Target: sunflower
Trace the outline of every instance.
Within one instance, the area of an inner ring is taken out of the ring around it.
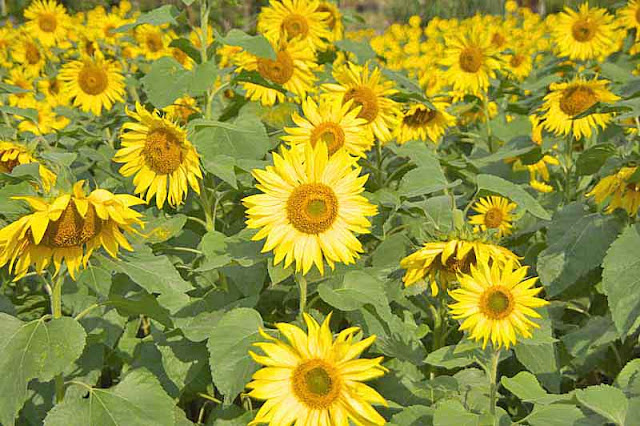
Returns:
[[[46,64],[46,56],[44,51],[36,41],[36,40],[26,35],[23,35],[15,40],[11,46],[12,50],[11,56],[16,63],[23,67],[29,74],[36,75],[40,73]]]
[[[277,56],[275,60],[256,56],[245,52],[239,53],[235,59],[238,73],[243,70],[255,71],[269,83],[278,85],[300,98],[304,98],[308,92],[312,91],[316,77],[313,72],[317,67],[315,55],[309,48],[299,41],[292,41],[273,46]],[[277,89],[250,82],[243,82],[242,86],[247,91],[246,96],[253,101],[258,101],[265,106],[272,106],[277,102],[285,101],[285,94]]]
[[[265,355],[248,352],[256,362],[265,366],[253,375],[253,381],[246,386],[251,390],[248,395],[256,399],[266,401],[258,411],[255,418],[249,425],[266,424],[282,426],[299,425],[330,426],[344,426],[351,424],[366,426],[382,425],[386,423],[385,419],[372,407],[371,403],[387,406],[385,399],[376,391],[362,382],[383,376],[388,370],[380,364],[384,358],[358,359],[362,352],[374,343],[376,336],[354,341],[354,335],[361,330],[357,327],[351,327],[342,331],[334,338],[330,328],[331,313],[321,325],[308,314],[303,314],[308,332],[294,325],[286,323],[276,323],[277,330],[288,340],[284,341],[272,337],[261,330],[261,335],[270,341],[255,344]]]
[[[103,108],[108,111],[116,101],[122,102],[125,91],[124,78],[116,64],[99,56],[72,61],[64,65],[59,73],[59,77],[64,83],[63,89],[70,98],[74,98],[73,105],[78,106],[85,112],[90,111],[94,114],[100,116]]]
[[[518,257],[506,248],[494,244],[462,239],[451,239],[448,241],[428,242],[420,249],[401,260],[400,266],[407,270],[403,278],[404,286],[409,286],[429,276],[432,295],[436,296],[439,292],[439,287],[436,281],[437,276],[441,288],[446,289],[457,277],[458,272],[468,273],[471,266],[482,260],[503,265],[509,260],[519,265]]]
[[[40,177],[44,191],[48,192],[55,183],[57,178],[55,174],[51,171],[33,156],[33,152],[25,146],[17,143],[6,141],[0,141],[0,172],[5,173],[11,173],[15,167],[22,164],[37,163]]]
[[[16,199],[26,201],[34,212],[15,221],[0,230],[0,266],[9,265],[9,271],[15,275],[15,281],[27,274],[29,266],[33,264],[37,273],[41,274],[46,267],[53,262],[57,274],[63,261],[64,261],[73,280],[80,268],[85,267],[93,251],[102,247],[112,256],[116,258],[120,246],[129,251],[133,250],[121,231],[136,232],[133,225],[142,225],[141,215],[130,207],[144,202],[136,197],[126,194],[115,195],[105,189],[96,189],[87,196],[83,189],[83,180],[75,184],[71,193],[63,194],[51,199],[28,196],[13,197]]]
[[[142,52],[147,60],[154,60],[164,56],[170,56],[171,52],[168,46],[171,41],[171,39],[167,30],[160,27],[148,24],[139,25],[135,30],[135,37],[139,44]]]
[[[594,197],[596,203],[601,204],[609,198],[609,203],[604,212],[611,213],[618,208],[622,208],[631,216],[636,216],[640,205],[640,183],[630,181],[631,176],[635,174],[637,170],[636,166],[632,167],[623,167],[616,173],[608,176],[599,181],[593,189],[585,195],[590,197]]]
[[[105,13],[99,17],[96,24],[97,38],[101,39],[111,44],[116,45],[119,43],[120,38],[124,36],[124,33],[113,31],[116,29],[128,23],[131,20],[126,20],[114,13]]]
[[[517,343],[517,334],[529,339],[532,335],[530,329],[540,326],[528,318],[542,318],[533,308],[545,306],[548,302],[535,296],[541,291],[543,287],[534,287],[538,277],[525,279],[529,267],[520,267],[511,261],[501,265],[495,262],[491,265],[483,261],[476,266],[471,266],[471,274],[459,274],[460,288],[448,292],[456,302],[449,305],[453,319],[464,319],[459,330],[469,330],[471,339],[478,341],[483,340],[484,349],[490,339],[494,348],[509,347]]]
[[[56,114],[48,103],[44,102],[39,102],[33,105],[37,112],[37,120],[33,121],[30,119],[16,115],[19,120],[18,129],[21,132],[30,132],[36,135],[45,135],[63,129],[69,125],[70,119],[64,116]]]
[[[503,197],[497,196],[489,196],[491,197],[482,198],[472,206],[473,210],[479,214],[471,216],[469,223],[476,226],[476,228],[485,231],[491,229],[495,229],[499,238],[503,236],[510,235],[512,226],[513,217],[512,212],[517,206],[516,204]]]
[[[456,35],[449,37],[446,41],[446,50],[441,64],[448,67],[444,75],[455,91],[480,95],[488,89],[490,78],[495,78],[495,71],[500,68],[500,62],[493,56],[497,53],[485,31],[474,31],[466,36]]]
[[[361,168],[355,166],[356,159],[350,156],[346,150],[341,150],[329,157],[326,143],[319,143],[314,147],[310,144],[304,144],[304,150],[283,148],[280,154],[273,154],[274,166],[269,166],[264,170],[254,170],[253,175],[259,183],[256,187],[264,193],[243,198],[243,203],[247,208],[247,227],[259,230],[252,240],[266,239],[262,252],[275,251],[274,265],[283,261],[286,268],[295,260],[296,270],[306,274],[314,263],[322,275],[324,271],[324,259],[333,270],[335,262],[354,263],[364,248],[353,233],[369,233],[371,224],[367,217],[377,214],[377,208],[361,195],[368,175],[360,176]]]
[[[617,31],[613,16],[607,13],[606,9],[600,8],[589,8],[588,3],[583,3],[577,12],[568,7],[557,16],[555,25],[551,27],[553,41],[560,56],[565,56],[572,60],[582,60],[595,59],[610,54],[615,48],[615,32]]]
[[[4,81],[10,85],[16,86],[23,90],[23,91],[17,93],[13,93],[8,96],[9,106],[15,106],[21,108],[28,108],[32,107],[35,101],[34,82],[34,75],[22,67],[14,67],[9,69],[8,74]]]
[[[518,81],[522,81],[530,75],[533,65],[531,54],[517,50],[510,54],[505,55],[504,68],[507,72],[508,78]]]
[[[333,41],[342,40],[344,36],[344,27],[342,13],[337,5],[329,1],[321,1],[317,9],[318,12],[323,12],[328,13],[327,24],[330,31],[332,35],[331,40]]]
[[[285,127],[286,135],[281,138],[292,145],[307,144],[316,145],[319,140],[327,144],[329,155],[333,155],[337,150],[344,148],[354,156],[363,157],[373,144],[373,137],[366,125],[366,120],[358,117],[359,108],[352,109],[352,101],[345,104],[334,99],[320,100],[320,106],[310,97],[302,103],[302,109],[305,117],[300,116],[297,112],[292,115],[292,119],[298,127]]]
[[[44,101],[53,108],[60,106],[65,106],[69,104],[69,98],[67,94],[63,89],[63,85],[61,81],[56,75],[52,77],[44,78],[38,81],[37,85],[39,93],[42,93],[45,97]]]
[[[588,81],[580,77],[576,77],[571,82],[551,83],[550,88],[551,92],[544,97],[544,103],[542,107],[544,121],[543,126],[548,130],[558,135],[567,135],[572,134],[576,139],[580,139],[584,136],[590,137],[594,128],[600,127],[605,128],[612,119],[613,113],[594,113],[581,118],[573,118],[584,112],[597,103],[611,103],[620,99],[617,95],[613,94],[606,87],[609,81],[595,79]]]
[[[257,26],[258,31],[277,44],[282,41],[288,42],[294,39],[300,40],[307,49],[315,50],[324,50],[327,46],[327,40],[331,40],[332,34],[329,28],[329,24],[331,16],[327,11],[319,10],[320,2],[316,0],[270,0],[270,6],[263,7],[258,17]]]
[[[629,0],[628,4],[623,8],[618,11],[620,20],[622,25],[626,28],[630,30],[635,28],[636,34],[635,32],[636,41],[640,40],[640,2],[637,0]]]
[[[128,177],[134,175],[135,194],[146,194],[145,198],[147,203],[155,196],[157,208],[162,208],[166,199],[171,207],[175,207],[183,203],[188,191],[189,186],[199,195],[199,179],[202,179],[198,153],[186,136],[186,130],[174,123],[171,116],[162,117],[158,111],[148,112],[140,103],[136,103],[136,112],[127,110],[127,114],[137,121],[125,123],[122,128],[122,147],[115,153],[114,162],[125,163],[119,171],[123,176]]]
[[[412,105],[402,116],[400,125],[396,129],[394,134],[398,143],[402,144],[408,141],[413,140],[429,141],[435,144],[438,144],[448,128],[455,124],[455,117],[447,112],[449,104],[443,101],[433,101],[434,110],[420,103]]]
[[[187,95],[175,100],[172,104],[162,109],[170,116],[178,118],[181,124],[186,124],[190,116],[197,113],[201,112],[196,100],[197,99]]]
[[[323,87],[328,97],[337,99],[344,104],[353,99],[352,108],[361,107],[358,117],[365,119],[373,133],[381,142],[388,142],[392,137],[391,131],[398,123],[398,117],[400,113],[400,105],[389,97],[397,93],[393,82],[385,80],[381,75],[381,70],[377,67],[372,71],[367,63],[363,66],[348,63],[334,71],[333,75],[338,84],[325,84]]]
[[[65,8],[54,0],[34,0],[24,12],[24,16],[27,21],[25,25],[26,32],[40,41],[45,46],[52,46],[67,38],[67,28],[69,24],[69,17],[66,12]]]

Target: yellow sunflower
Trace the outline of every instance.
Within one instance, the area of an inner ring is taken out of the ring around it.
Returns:
[[[178,118],[181,124],[186,124],[190,116],[197,113],[201,112],[196,100],[190,96],[187,95],[175,100],[172,104],[162,109],[170,116]]]
[[[154,60],[164,56],[170,56],[171,52],[169,46],[171,39],[168,31],[162,27],[148,24],[139,25],[135,30],[135,37],[138,42],[142,52],[146,59],[150,60]]]
[[[265,402],[249,425],[266,424],[282,426],[299,425],[328,426],[346,426],[350,424],[365,426],[385,425],[386,421],[371,405],[376,404],[387,406],[385,399],[376,391],[362,382],[383,376],[388,370],[381,365],[383,357],[368,359],[357,359],[375,340],[375,336],[356,341],[353,336],[361,330],[357,327],[350,327],[342,331],[334,338],[330,328],[331,313],[321,325],[309,315],[304,314],[308,332],[294,325],[286,323],[276,323],[277,330],[288,340],[275,339],[261,330],[261,335],[269,341],[254,344],[265,354],[260,355],[250,351],[251,358],[265,366],[256,372],[247,387],[251,390],[249,396]]]
[[[9,105],[21,108],[28,108],[32,107],[35,101],[34,82],[34,75],[21,67],[14,67],[8,70],[8,74],[4,80],[7,84],[19,87],[25,91],[18,93],[13,93],[8,96]]]
[[[495,78],[495,71],[500,68],[500,64],[495,57],[496,51],[485,31],[473,31],[467,36],[453,35],[446,40],[446,49],[442,63],[447,69],[444,75],[455,91],[480,95],[488,89],[490,78]]]
[[[44,191],[48,192],[55,183],[57,178],[56,175],[33,156],[33,152],[25,146],[17,143],[6,141],[0,141],[0,172],[5,173],[11,173],[15,167],[22,164],[37,163],[40,177]]]
[[[373,137],[367,126],[366,120],[358,117],[359,108],[352,109],[352,101],[343,104],[339,101],[326,99],[320,101],[320,106],[310,97],[302,103],[303,117],[296,112],[291,116],[297,127],[285,127],[286,135],[281,138],[292,145],[309,144],[315,146],[319,140],[327,144],[329,155],[333,155],[338,149],[344,148],[354,156],[363,157],[373,144]]]
[[[112,256],[116,258],[120,246],[129,251],[133,250],[122,231],[135,232],[134,225],[142,225],[141,215],[130,207],[144,202],[136,197],[126,194],[115,195],[105,189],[96,189],[87,196],[83,189],[83,180],[75,184],[71,193],[63,194],[51,199],[28,196],[13,197],[27,202],[34,212],[15,221],[0,230],[0,267],[8,264],[17,281],[26,274],[30,265],[34,265],[36,272],[41,274],[45,268],[53,262],[57,274],[63,261],[64,261],[73,280],[80,268],[85,267],[93,251],[102,247]]]
[[[274,46],[277,56],[275,60],[255,56],[246,52],[239,53],[235,59],[238,73],[243,70],[256,71],[268,82],[278,85],[302,99],[312,90],[316,77],[313,72],[317,67],[315,55],[312,50],[299,41],[285,42]],[[272,106],[277,102],[285,101],[285,94],[278,90],[255,83],[243,82],[242,86],[246,91],[246,97],[253,101],[258,101],[265,106]]]
[[[636,31],[635,38],[636,36],[636,41],[640,40],[640,2],[637,0],[630,0],[626,6],[618,11],[619,13],[620,20],[623,26],[628,29],[635,29]]]
[[[45,102],[53,108],[60,106],[64,106],[68,105],[70,100],[68,94],[63,89],[63,84],[57,76],[40,79],[37,84],[38,90],[41,93],[45,96]]]
[[[606,9],[600,8],[589,8],[588,3],[583,3],[577,12],[568,7],[558,15],[554,26],[551,27],[553,41],[559,55],[568,57],[572,60],[581,60],[596,59],[612,53],[615,48],[615,39],[616,25],[614,21],[614,17],[607,13]]]
[[[346,150],[341,150],[329,157],[326,143],[318,143],[315,147],[305,143],[304,150],[283,148],[280,154],[273,153],[274,166],[269,166],[264,170],[254,170],[253,175],[259,183],[257,187],[262,193],[244,198],[243,203],[247,209],[247,227],[259,230],[252,240],[266,239],[262,252],[275,251],[274,265],[283,261],[286,268],[295,260],[296,270],[306,274],[314,263],[322,275],[324,271],[324,259],[333,270],[335,262],[354,263],[364,249],[354,233],[370,233],[371,222],[366,218],[377,214],[377,208],[361,195],[368,175],[360,176],[361,168],[355,166],[356,159],[350,156]]]
[[[613,94],[606,87],[609,81],[595,79],[588,81],[579,76],[570,82],[554,83],[550,85],[550,93],[545,96],[542,108],[544,121],[543,126],[548,130],[558,135],[567,135],[572,134],[576,139],[580,139],[584,136],[590,137],[593,131],[600,127],[605,128],[613,117],[613,113],[595,113],[581,118],[573,119],[597,103],[611,103],[620,99],[617,95]]]
[[[183,203],[187,195],[189,186],[199,195],[199,181],[202,177],[198,153],[186,136],[186,130],[173,122],[171,117],[162,117],[158,111],[148,112],[140,103],[136,103],[136,112],[127,110],[127,114],[137,121],[125,123],[122,128],[122,146],[115,154],[113,161],[124,164],[119,171],[123,176],[128,177],[134,175],[135,194],[146,194],[145,198],[147,203],[155,196],[157,208],[162,208],[166,199],[170,206],[175,207]]]
[[[40,41],[45,46],[52,46],[67,38],[67,28],[69,24],[69,17],[66,12],[65,8],[54,0],[34,0],[24,12],[24,16],[27,21],[25,25],[26,32]]]
[[[456,302],[449,305],[453,319],[464,319],[459,330],[468,330],[470,338],[477,341],[482,340],[484,349],[490,339],[494,348],[509,347],[517,343],[517,334],[529,339],[532,335],[531,329],[540,327],[531,318],[542,318],[534,309],[544,306],[549,302],[535,296],[541,292],[542,287],[534,287],[538,277],[525,279],[529,267],[520,267],[511,261],[503,265],[494,262],[491,266],[483,261],[476,266],[471,266],[471,274],[459,274],[460,288],[448,292]]]
[[[36,75],[40,73],[46,64],[46,56],[44,51],[36,41],[36,40],[26,35],[23,35],[14,40],[11,46],[12,50],[11,55],[14,61],[21,66],[24,67],[27,72],[33,75]]]
[[[342,13],[337,5],[329,1],[321,1],[317,9],[318,12],[323,12],[328,13],[327,24],[330,31],[332,35],[331,40],[335,41],[343,39],[344,35],[344,27]]]
[[[517,206],[516,204],[503,197],[497,196],[489,196],[491,197],[482,198],[472,206],[473,210],[479,214],[471,216],[469,223],[484,231],[491,229],[496,229],[498,238],[511,234],[513,217],[512,212]]]
[[[638,170],[636,166],[632,167],[623,167],[616,173],[608,176],[600,180],[592,190],[585,195],[590,197],[594,197],[596,204],[602,204],[609,198],[609,202],[605,212],[611,213],[618,208],[622,208],[631,216],[636,216],[640,205],[640,183],[636,182],[632,182],[628,179]]]
[[[121,37],[123,37],[125,33],[118,32],[114,32],[114,30],[128,23],[131,20],[126,20],[114,13],[105,13],[99,17],[96,24],[97,38],[101,39],[111,44],[118,44]]]
[[[400,113],[400,105],[389,97],[398,92],[394,87],[394,83],[383,78],[378,67],[370,71],[369,64],[363,66],[347,63],[346,65],[336,68],[333,75],[338,84],[325,84],[323,87],[328,97],[337,99],[343,103],[353,100],[352,108],[361,107],[358,117],[365,119],[373,133],[381,142],[388,142],[392,137],[392,131],[398,123],[398,117]]]
[[[118,66],[113,62],[97,56],[93,58],[88,57],[83,60],[75,60],[64,65],[59,74],[60,80],[64,82],[63,89],[69,97],[73,99],[73,105],[78,106],[85,112],[90,111],[94,114],[100,116],[103,108],[109,111],[116,101],[124,102],[123,96],[125,92],[124,78]]]
[[[64,116],[56,114],[48,103],[44,102],[39,102],[31,106],[37,110],[37,120],[35,121],[16,115],[19,120],[18,129],[21,132],[30,132],[36,135],[45,135],[65,128],[70,123],[70,119]]]
[[[282,41],[288,42],[296,38],[300,40],[307,49],[316,50],[325,50],[328,41],[333,36],[329,29],[330,13],[318,9],[321,3],[317,0],[270,0],[268,7],[263,7],[258,17],[257,26],[258,31],[277,44]]]
[[[433,101],[434,110],[424,105],[418,103],[410,106],[408,110],[402,115],[401,124],[396,129],[394,134],[398,143],[403,144],[408,141],[415,140],[428,141],[435,144],[438,144],[448,128],[455,124],[455,117],[448,113],[447,110],[449,103],[442,101]]]
[[[446,289],[450,283],[456,281],[458,273],[468,273],[471,266],[482,260],[503,265],[509,260],[519,265],[518,257],[508,249],[494,244],[462,239],[452,239],[448,241],[428,242],[420,249],[401,260],[400,266],[407,270],[402,280],[406,287],[424,279],[428,274],[430,283],[432,296],[438,295],[439,289],[437,278],[442,289]]]
[[[518,81],[522,81],[529,76],[533,68],[533,63],[531,54],[521,51],[516,51],[505,56],[504,68],[507,73],[508,78]]]

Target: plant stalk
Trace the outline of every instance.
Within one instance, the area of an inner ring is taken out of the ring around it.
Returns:
[[[491,363],[487,372],[489,377],[490,392],[489,411],[492,416],[494,416],[496,412],[497,398],[497,374],[498,366],[500,358],[500,347],[492,353]]]
[[[51,297],[51,309],[53,320],[62,318],[62,287],[64,279],[64,276],[61,272],[58,276],[52,286]],[[65,391],[63,375],[61,374],[56,375],[54,380],[55,388],[55,400],[56,404],[61,403],[64,398]]]
[[[307,298],[308,284],[306,279],[302,273],[296,273],[296,282],[298,283],[300,296],[299,303],[299,311],[301,316],[305,311],[307,302]]]

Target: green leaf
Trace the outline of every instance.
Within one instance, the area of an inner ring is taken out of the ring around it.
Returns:
[[[628,362],[620,372],[616,378],[615,385],[620,388],[629,395],[640,395],[640,359],[635,359]]]
[[[432,424],[434,411],[433,408],[421,405],[414,405],[403,408],[399,413],[393,415],[393,416],[387,426],[418,426]]]
[[[533,215],[544,220],[550,220],[551,216],[529,193],[519,186],[506,180],[496,176],[484,174],[477,175],[478,190],[484,189],[499,194],[508,198],[518,204],[518,207],[523,208]]]
[[[607,159],[616,153],[616,149],[614,145],[609,143],[605,143],[592,146],[581,153],[576,162],[576,172],[579,176],[595,174],[603,166]]]
[[[10,114],[20,117],[24,117],[34,122],[38,122],[38,110],[31,108],[21,108],[5,105],[0,107],[0,112],[4,112]]]
[[[619,337],[612,320],[607,317],[593,316],[582,326],[576,330],[563,336],[562,340],[570,354],[575,357],[584,359],[600,348],[607,346]]]
[[[258,331],[263,325],[261,316],[257,311],[247,308],[238,308],[228,312],[212,327],[207,346],[209,351],[211,372],[215,386],[225,397],[225,402],[230,403],[243,389],[259,366],[250,358],[249,351],[257,349],[252,345],[262,339]]]
[[[229,45],[241,47],[248,52],[259,57],[267,58],[272,60],[276,60],[276,54],[270,42],[262,35],[257,35],[253,36],[248,34],[243,31],[236,29],[232,29],[223,37],[216,33],[216,37],[221,43]]]
[[[461,351],[462,345],[450,345],[438,349],[430,353],[425,360],[428,364],[447,369],[459,368],[468,366],[476,362],[477,354],[476,352],[477,346],[467,347]]]
[[[135,23],[127,24],[113,30],[113,32],[118,33],[126,32],[142,24],[159,25],[167,24],[177,25],[176,17],[180,14],[174,5],[165,5],[140,15]]]
[[[640,245],[640,234],[638,225],[627,227],[613,243],[607,252],[603,262],[603,286],[614,322],[619,333],[624,336],[634,332],[640,324],[638,320],[640,316],[640,253],[638,249]]]
[[[37,379],[43,382],[49,381],[62,372],[81,356],[85,344],[86,334],[83,328],[76,320],[67,317],[53,320],[47,322],[42,318],[28,323],[24,323],[16,318],[0,312],[0,379],[0,423],[11,426],[27,398],[27,386],[32,379]]]
[[[191,74],[182,67],[176,60],[171,57],[163,57],[153,62],[149,71],[141,80],[150,102],[157,108],[163,108],[171,104],[177,99],[187,93]]]
[[[363,64],[368,61],[376,58],[376,53],[371,47],[368,41],[358,41],[350,40],[344,39],[346,40],[340,40],[335,42],[335,45],[341,50],[353,53],[357,58],[359,64]]]
[[[18,94],[23,93],[27,93],[31,91],[32,90],[25,89],[21,87],[2,82],[0,82],[0,93]]]
[[[384,284],[371,275],[363,271],[349,271],[344,276],[343,282],[336,282],[336,280],[321,283],[318,287],[318,293],[321,299],[330,305],[342,311],[352,311],[360,308],[366,304],[369,303],[377,307],[387,306],[388,303],[384,289]]]
[[[474,426],[479,425],[479,415],[467,411],[460,401],[454,400],[447,400],[438,404],[433,415],[433,426]]]
[[[209,88],[211,87],[218,76],[218,68],[214,61],[208,61],[207,63],[196,65],[194,69],[189,74],[190,78],[187,91],[192,96],[199,96],[206,93]]]
[[[145,369],[136,369],[129,372],[120,383],[110,389],[93,388],[87,385],[74,384],[87,388],[88,398],[66,398],[62,403],[55,406],[49,413],[44,422],[44,426],[84,426],[89,425],[112,426],[146,426],[150,425],[163,426],[175,426],[174,400],[166,394],[155,376]]]
[[[576,407],[572,405],[556,404],[550,405],[536,405],[532,413],[522,421],[532,426],[565,426],[578,424],[577,422],[585,418],[582,412]]]
[[[146,223],[144,232],[145,234],[145,241],[152,244],[164,242],[176,236],[181,232],[187,221],[187,216],[182,214],[178,214],[168,217],[159,217]]]
[[[541,386],[534,375],[526,371],[522,371],[515,376],[511,378],[504,376],[501,378],[501,382],[504,387],[520,399],[524,401],[533,402],[539,399],[547,396],[547,392]]]
[[[607,385],[599,385],[590,387],[583,389],[576,390],[576,397],[581,404],[593,411],[605,417],[614,423],[620,426],[624,425],[628,407],[628,402],[626,397],[620,389]]]
[[[32,185],[27,182],[21,182],[14,185],[7,185],[0,187],[0,205],[2,205],[1,211],[3,215],[11,218],[25,214],[30,212],[30,209],[28,205],[25,201],[12,199],[12,197],[17,196],[33,195],[34,191]]]

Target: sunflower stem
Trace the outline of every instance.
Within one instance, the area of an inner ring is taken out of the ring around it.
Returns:
[[[61,272],[51,286],[51,308],[52,316],[54,320],[62,317],[62,287],[64,279],[64,276]],[[63,375],[59,374],[55,376],[55,400],[56,404],[61,403],[64,398],[65,389]]]
[[[302,273],[296,273],[296,281],[298,285],[300,294],[299,305],[299,311],[301,316],[305,312],[307,301],[307,290],[308,284],[306,279]]]
[[[491,359],[491,363],[487,372],[489,380],[490,390],[489,407],[489,411],[492,416],[494,416],[496,411],[497,397],[497,376],[498,366],[500,358],[500,347],[493,352]]]
[[[489,105],[489,99],[488,92],[486,96],[483,100],[483,107],[485,118],[486,129],[487,137],[487,142],[489,149],[490,153],[495,153],[495,148],[493,142],[492,131],[490,122]]]

